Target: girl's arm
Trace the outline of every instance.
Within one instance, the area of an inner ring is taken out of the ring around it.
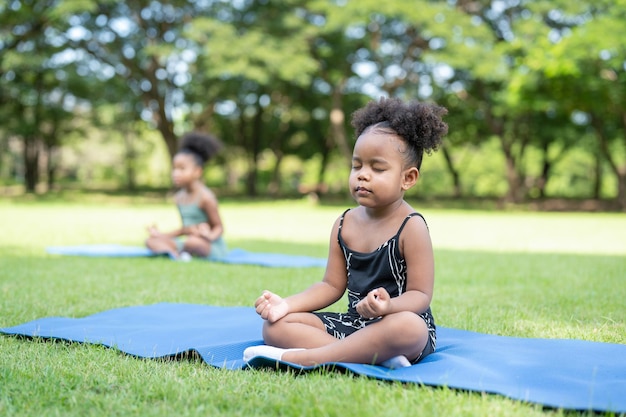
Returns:
[[[418,313],[424,312],[430,305],[432,299],[434,287],[434,258],[431,239],[425,221],[419,216],[415,216],[408,221],[402,234],[401,243],[400,247],[406,262],[407,272],[407,281],[406,292],[402,295],[393,299],[391,304],[390,312],[405,311],[412,311]]]
[[[343,295],[347,286],[347,277],[345,259],[337,241],[339,219],[334,224],[331,235],[328,260],[323,280],[314,284],[302,292],[295,294],[284,299],[266,290],[255,302],[256,310],[263,318],[273,323],[289,313],[298,312],[312,312],[329,306],[339,300]]]
[[[347,286],[347,276],[345,259],[337,240],[337,236],[339,225],[339,218],[334,223],[331,233],[329,245],[329,252],[327,264],[324,276],[322,281],[314,284],[303,292],[291,296],[286,299],[290,307],[289,312],[306,312],[315,311],[329,306],[339,300],[343,295]]]
[[[207,189],[205,189],[201,198],[200,206],[206,214],[209,221],[209,228],[204,230],[200,230],[201,235],[210,241],[215,241],[223,234],[224,230],[218,207],[218,201],[214,193]]]

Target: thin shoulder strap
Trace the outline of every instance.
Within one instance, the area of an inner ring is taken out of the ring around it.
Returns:
[[[409,219],[415,216],[417,216],[421,217],[428,229],[428,226],[425,219],[420,213],[414,212],[406,216],[397,233],[396,236],[399,236]]]
[[[350,211],[350,209],[346,209],[342,214],[340,218],[340,220],[338,229],[338,233],[337,238],[340,243],[341,241],[341,230],[343,225],[344,219],[345,216],[348,211]]]

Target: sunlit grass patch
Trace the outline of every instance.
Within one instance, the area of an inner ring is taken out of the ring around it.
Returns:
[[[4,337],[0,337],[0,416],[177,415],[184,416],[349,415],[497,415],[510,416],[561,415],[565,413],[491,395],[378,381],[325,371],[301,375],[264,370],[234,371],[215,369],[198,360],[142,360],[99,346]],[[272,268],[204,262],[177,263],[165,258],[89,258],[46,255],[45,246],[111,242],[141,246],[145,219],[176,225],[176,210],[168,204],[104,204],[14,203],[0,202],[0,327],[5,327],[48,316],[81,317],[112,308],[168,302],[192,303],[225,306],[250,306],[264,288],[286,295],[303,289],[322,278],[323,268]],[[545,236],[559,229],[550,229],[552,216],[536,222],[530,213],[498,213],[499,219],[490,223],[491,212],[425,211],[436,246],[436,283],[433,309],[438,325],[488,333],[524,337],[570,338],[626,344],[626,322],[624,314],[626,254],[602,254],[597,247],[585,253],[585,236],[581,235],[575,253],[570,246],[553,252],[520,250],[516,237]],[[230,246],[256,251],[326,256],[330,226],[343,207],[317,206],[305,202],[228,202],[222,205]],[[623,220],[619,216],[603,215],[592,219],[607,248],[619,247]],[[587,231],[589,218],[582,214],[570,216],[572,230],[562,237],[566,242],[576,230]],[[493,248],[485,236],[504,236],[504,224],[511,233],[509,249],[504,238]],[[483,236],[463,234],[477,226],[454,227],[480,218]],[[345,299],[338,302],[337,309],[345,309]],[[440,238],[442,232],[455,234]]]

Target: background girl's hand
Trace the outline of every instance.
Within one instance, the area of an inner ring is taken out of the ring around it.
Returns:
[[[210,231],[211,229],[208,223],[201,223],[196,226],[195,232],[196,230],[197,235],[207,240],[211,240],[210,237]]]
[[[256,312],[264,319],[270,321],[268,322],[273,323],[284,317],[288,312],[288,304],[283,298],[269,291],[264,291],[262,295],[255,301]]]
[[[200,224],[191,225],[183,228],[183,234],[186,235],[195,236],[210,240],[210,233],[211,227],[206,223],[198,223]]]
[[[161,234],[156,226],[154,224],[152,225],[151,225],[146,228],[148,232],[149,236],[154,237],[160,236]]]
[[[367,296],[358,303],[356,307],[357,312],[364,318],[373,318],[383,316],[389,313],[390,305],[390,297],[388,293],[384,288],[380,287],[369,292]]]

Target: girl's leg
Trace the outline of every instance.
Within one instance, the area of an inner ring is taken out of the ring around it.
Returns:
[[[316,315],[309,313],[291,313],[274,323],[264,322],[263,331],[263,338],[266,344],[282,348],[306,348],[308,349],[320,347],[337,341],[338,339],[328,334],[322,321]]]
[[[401,312],[386,316],[379,321],[359,330],[343,339],[336,339],[329,335],[332,339],[331,343],[321,344],[314,348],[310,343],[308,349],[295,351],[285,351],[280,360],[307,366],[312,366],[323,363],[332,362],[344,362],[377,364],[399,355],[404,355],[411,361],[418,357],[426,345],[429,336],[426,324],[422,318],[411,312]],[[282,347],[308,347],[294,344]]]
[[[210,254],[211,248],[211,242],[204,238],[197,236],[188,236],[184,244],[183,250],[187,252],[192,255],[200,257],[206,257]]]
[[[173,255],[174,257],[178,257],[178,252],[176,242],[172,239],[164,237],[148,237],[145,242],[146,247],[156,253],[167,253]]]

